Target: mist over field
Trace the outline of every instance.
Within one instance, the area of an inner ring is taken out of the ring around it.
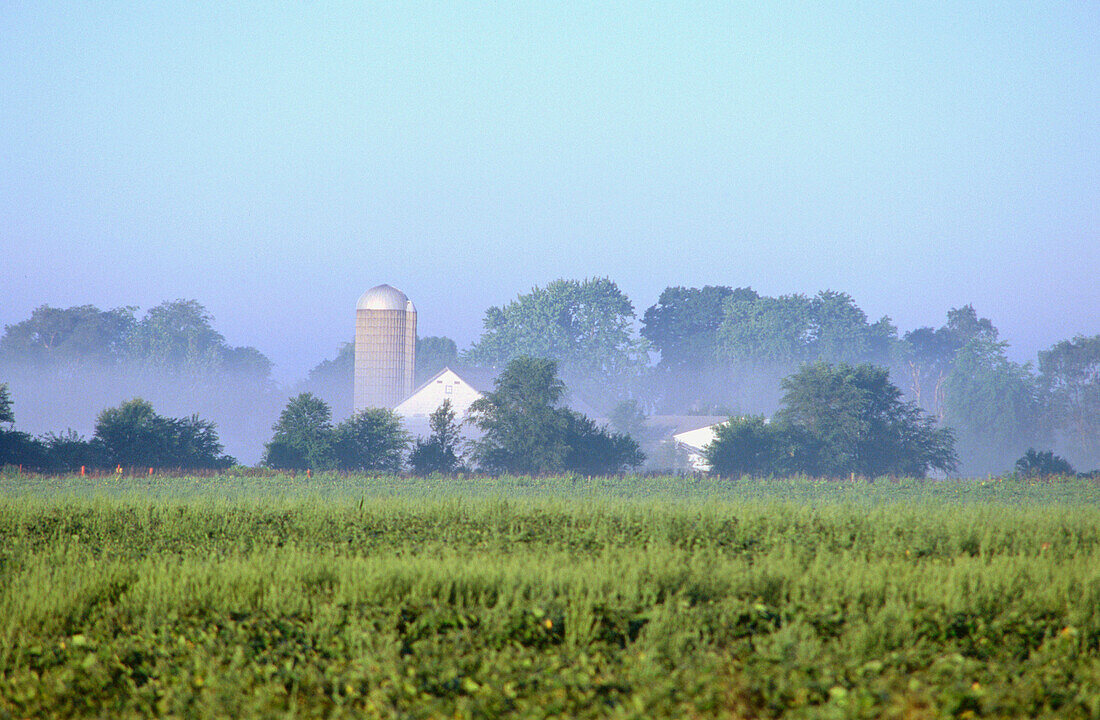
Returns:
[[[790,383],[813,368],[882,368],[900,411],[950,432],[957,463],[947,463],[952,474],[977,476],[1010,472],[1027,451],[1055,452],[1081,472],[1100,466],[1100,335],[1062,340],[1025,365],[1012,361],[994,323],[969,305],[948,310],[944,324],[900,332],[887,317],[870,319],[849,294],[832,291],[771,297],[743,287],[668,288],[643,312],[608,278],[554,281],[485,311],[483,336],[467,348],[442,335],[418,338],[414,387],[446,367],[475,380],[484,394],[515,358],[549,358],[564,387],[561,403],[639,444],[647,471],[685,470],[670,453],[671,433],[696,421],[696,427],[734,417],[790,418],[799,391]],[[201,302],[175,299],[139,313],[136,308],[40,307],[23,321],[6,326],[0,338],[0,379],[11,393],[16,430],[46,438],[70,430],[91,438],[102,412],[137,398],[148,401],[160,416],[210,421],[226,453],[246,465],[260,462],[292,399],[306,393],[320,401],[334,424],[351,419],[354,351],[348,342],[329,358],[319,357],[307,376],[285,385],[274,380],[271,361],[258,348],[231,345]],[[847,474],[842,466],[809,463],[800,472]],[[468,439],[482,432],[459,417],[455,432]]]

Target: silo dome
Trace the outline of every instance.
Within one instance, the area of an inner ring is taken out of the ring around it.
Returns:
[[[416,324],[416,308],[404,293],[386,283],[370,289],[359,298],[356,307],[353,407],[355,412],[368,408],[393,408],[411,394],[415,368]]]
[[[357,305],[357,310],[398,310],[410,312],[416,312],[415,308],[407,296],[399,290],[387,284],[382,284],[372,288],[364,293],[359,299]]]

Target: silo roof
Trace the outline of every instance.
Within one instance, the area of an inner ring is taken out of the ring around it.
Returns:
[[[357,309],[376,310],[399,310],[415,312],[415,307],[405,294],[399,290],[387,284],[381,284],[365,292],[358,300]]]

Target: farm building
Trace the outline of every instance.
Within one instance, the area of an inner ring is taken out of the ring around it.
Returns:
[[[492,389],[493,374],[482,372],[464,371],[462,376],[450,368],[446,367],[417,388],[406,398],[393,409],[402,418],[404,427],[414,436],[426,436],[430,433],[428,420],[429,416],[441,406],[445,400],[450,400],[457,422],[462,423],[467,419],[470,406],[486,392]],[[463,426],[464,434],[470,435],[471,427]]]
[[[356,307],[353,402],[353,412],[372,407],[394,408],[412,392],[415,360],[417,313],[414,304],[403,292],[383,283],[368,290],[359,299]]]
[[[686,470],[704,472],[710,469],[704,458],[704,448],[714,439],[717,426],[727,421],[729,417],[721,416],[651,416],[647,421],[647,425],[666,438],[670,438],[675,447],[686,455]]]

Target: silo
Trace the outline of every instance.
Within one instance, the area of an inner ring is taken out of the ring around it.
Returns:
[[[412,393],[415,367],[416,319],[415,307],[405,294],[386,284],[371,288],[358,299],[356,314],[355,353],[353,406],[355,412],[371,407],[393,408]]]

